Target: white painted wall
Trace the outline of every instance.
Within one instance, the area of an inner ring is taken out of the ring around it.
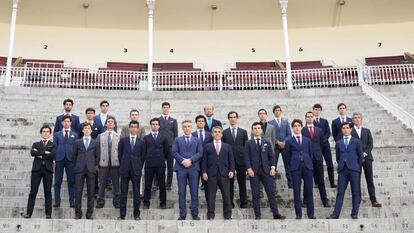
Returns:
[[[147,40],[146,31],[71,28],[57,27],[29,26],[17,24],[14,56],[21,56],[28,58],[62,59],[71,66],[92,68],[101,67],[108,61],[146,62],[146,48]],[[219,30],[203,31],[155,31],[154,56],[155,62],[194,62],[196,66],[208,70],[222,70],[227,68],[226,64],[233,66],[235,61],[272,61],[276,59],[284,60],[282,34],[281,30],[244,30],[230,31]],[[295,29],[289,30],[292,61],[311,60],[323,60],[327,65],[335,63],[341,66],[357,64],[357,60],[365,56],[399,55],[406,51],[414,52],[414,29],[414,21],[407,23],[385,24],[371,25],[317,28]],[[9,24],[0,24],[0,56],[6,56],[7,52],[9,28]],[[43,49],[44,44],[48,44],[48,50]],[[128,48],[128,53],[123,53],[123,48]],[[252,53],[250,48],[255,48],[256,52]],[[378,42],[382,42],[382,47],[378,47]],[[303,47],[303,52],[299,52],[299,47]],[[173,54],[169,52],[171,48],[175,50]]]

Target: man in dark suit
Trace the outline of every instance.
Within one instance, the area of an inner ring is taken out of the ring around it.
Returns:
[[[260,204],[260,181],[264,186],[273,215],[273,219],[285,219],[285,216],[280,215],[277,207],[277,203],[274,194],[274,187],[272,183],[275,183],[271,177],[276,175],[276,164],[273,147],[272,143],[266,139],[262,137],[262,127],[260,122],[256,122],[252,124],[253,138],[248,141],[245,146],[244,158],[244,162],[250,181],[253,199],[253,206],[256,219],[261,219]]]
[[[191,135],[192,127],[192,123],[189,119],[182,122],[183,136],[176,138],[173,143],[172,152],[176,162],[174,168],[177,178],[179,201],[179,216],[178,220],[185,220],[187,214],[186,203],[186,187],[189,183],[191,198],[191,214],[193,220],[200,220],[198,213],[198,186],[200,167],[200,163],[203,155],[202,144],[199,138],[194,137]]]
[[[211,132],[211,131],[214,126],[218,126],[222,127],[222,125],[221,121],[218,120],[213,118],[214,112],[214,107],[211,105],[206,105],[204,108],[204,113],[206,117],[207,122],[206,120],[205,130]]]
[[[100,168],[98,168],[100,152],[99,151],[99,145],[96,140],[91,138],[92,128],[90,124],[87,123],[83,125],[83,131],[84,137],[77,140],[76,141],[73,148],[73,157],[76,188],[75,203],[75,219],[82,219],[82,213],[81,206],[84,184],[86,180],[87,192],[87,206],[86,219],[93,219],[94,199],[95,179],[96,171]]]
[[[354,125],[352,129],[351,135],[361,141],[363,149],[364,161],[363,159],[362,167],[364,171],[365,177],[367,184],[369,196],[371,203],[373,207],[382,207],[382,205],[377,201],[375,193],[375,188],[373,180],[373,168],[372,164],[374,160],[372,155],[373,143],[373,138],[370,130],[362,126],[363,118],[362,114],[358,112],[355,112],[352,117]]]
[[[327,197],[326,189],[324,181],[323,157],[322,153],[323,139],[323,131],[319,128],[314,126],[314,117],[313,112],[307,112],[305,115],[305,119],[306,123],[305,127],[303,127],[301,132],[303,136],[309,138],[311,141],[311,146],[312,152],[311,157],[313,165],[313,173],[315,182],[317,185],[319,190],[320,196],[322,202],[324,207],[331,207],[329,204],[329,200]],[[305,199],[306,201],[306,196]]]
[[[347,107],[344,103],[340,103],[337,105],[337,109],[339,114],[338,118],[334,119],[331,126],[332,128],[332,134],[335,141],[336,142],[341,139],[343,138],[342,130],[341,125],[342,127],[342,123],[347,122],[352,123],[352,122],[352,118],[351,118],[346,115],[347,113]],[[352,124],[351,123],[351,128],[352,126]]]
[[[153,118],[150,122],[151,132],[144,137],[145,147],[145,154],[144,158],[145,166],[145,180],[144,203],[143,209],[149,209],[150,203],[151,193],[151,189],[152,181],[156,175],[159,190],[160,209],[166,209],[166,196],[165,177],[166,159],[169,153],[169,148],[168,139],[163,135],[159,133],[160,124],[160,120],[157,118]]]
[[[273,108],[274,119],[269,121],[268,123],[274,127],[275,131],[275,139],[273,139],[276,159],[276,168],[277,166],[280,153],[282,156],[283,161],[285,169],[285,172],[289,188],[292,188],[292,181],[289,166],[289,162],[288,164],[286,159],[285,152],[285,141],[290,139],[292,135],[288,119],[282,118],[282,110],[280,105],[275,105]]]
[[[40,128],[41,140],[33,143],[31,150],[31,154],[34,158],[31,173],[31,184],[29,197],[27,207],[26,214],[23,216],[26,218],[31,218],[33,211],[35,203],[36,197],[40,183],[43,179],[43,185],[45,201],[45,210],[46,218],[49,219],[51,218],[52,210],[52,197],[51,190],[53,175],[53,164],[56,152],[56,145],[49,140],[53,129],[46,125]]]
[[[71,126],[72,118],[69,116],[63,116],[61,124],[62,124],[63,128],[62,130],[54,133],[53,140],[57,147],[57,151],[55,159],[56,163],[55,162],[54,198],[55,204],[52,206],[56,208],[60,207],[61,198],[60,193],[64,170],[66,171],[68,189],[70,206],[71,208],[75,208],[75,176],[73,172],[74,167],[72,156],[73,146],[75,142],[78,137],[77,133],[71,130]]]
[[[313,121],[314,126],[319,128],[321,129],[323,133],[322,152],[326,165],[331,188],[336,188],[337,186],[335,185],[334,178],[334,171],[333,162],[329,140],[329,138],[331,135],[329,124],[327,120],[321,117],[322,107],[320,104],[315,104],[313,107],[314,119],[314,123]]]
[[[358,213],[361,199],[360,178],[361,167],[363,160],[363,148],[360,140],[353,137],[351,135],[352,128],[349,122],[343,122],[342,125],[342,132],[343,138],[338,140],[336,143],[336,160],[338,164],[338,184],[335,208],[332,214],[327,219],[335,219],[339,218],[341,210],[343,203],[344,196],[349,182],[351,186],[352,198],[352,204],[351,219],[358,219]]]
[[[55,122],[54,130],[53,132],[55,133],[62,130],[62,124],[61,124],[63,116],[69,115],[72,119],[71,130],[72,130],[77,133],[78,133],[80,129],[79,130],[80,123],[79,116],[76,115],[71,113],[74,103],[72,99],[65,99],[63,102],[64,109],[64,113],[61,115],[57,116]]]
[[[84,136],[83,133],[83,125],[86,123],[88,123],[92,125],[92,130],[91,137],[96,140],[99,133],[99,129],[96,121],[94,121],[95,115],[95,109],[93,108],[88,108],[85,110],[86,120],[86,121],[80,124],[78,135],[79,135],[79,138],[81,138]]]
[[[106,125],[105,125],[107,117],[112,115],[110,115],[108,114],[109,106],[109,102],[106,100],[104,100],[100,102],[100,109],[101,113],[95,116],[94,120],[94,124],[95,122],[98,129],[98,134],[102,133],[106,131]],[[117,124],[115,120],[115,126],[114,131],[117,132]],[[112,117],[116,118],[113,116],[112,116]]]
[[[170,103],[166,102],[162,102],[162,114],[159,118],[160,122],[160,133],[167,137],[168,141],[170,147],[168,156],[167,157],[167,171],[166,188],[167,190],[171,190],[172,181],[173,175],[173,163],[172,146],[173,142],[178,136],[178,127],[177,120],[171,117],[170,114]]]
[[[130,133],[129,137],[123,138],[120,141],[118,147],[118,153],[120,164],[121,187],[120,210],[120,215],[119,219],[124,220],[126,215],[127,197],[128,193],[129,181],[133,182],[132,183],[133,191],[133,215],[135,220],[140,220],[140,182],[142,173],[142,169],[145,153],[145,148],[144,141],[138,138],[137,135],[139,128],[139,123],[136,121],[131,121],[129,124]]]
[[[223,199],[223,211],[224,219],[231,219],[232,209],[230,198],[230,181],[234,176],[235,168],[235,164],[232,149],[230,145],[221,141],[222,137],[222,128],[219,126],[215,126],[212,130],[214,141],[205,145],[203,151],[202,168],[203,180],[207,182],[208,188],[208,209],[207,218],[210,220],[214,219],[215,215],[215,204],[217,189],[219,186]]]
[[[230,125],[230,127],[224,130],[222,140],[225,143],[229,144],[232,148],[233,155],[235,160],[235,165],[237,180],[239,187],[240,204],[240,208],[247,208],[247,201],[246,178],[246,170],[244,162],[244,148],[248,139],[248,135],[246,130],[241,128],[237,126],[238,120],[238,112],[232,111],[227,114]],[[234,185],[235,177],[230,180],[230,197],[232,206],[234,209]]]

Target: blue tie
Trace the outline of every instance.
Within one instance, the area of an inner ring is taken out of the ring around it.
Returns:
[[[85,138],[84,143],[86,149],[88,149],[89,145],[89,138]]]
[[[345,137],[345,141],[344,142],[346,149],[347,149],[349,142],[348,141],[348,137]]]

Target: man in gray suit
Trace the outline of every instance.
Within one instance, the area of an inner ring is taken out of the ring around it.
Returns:
[[[112,179],[112,184],[113,202],[113,206],[118,209],[119,207],[119,170],[118,149],[118,145],[120,138],[119,134],[114,131],[115,125],[115,117],[109,116],[106,120],[106,124],[107,131],[101,134],[97,137],[97,141],[100,149],[99,174],[99,182],[101,187],[104,187],[109,175]],[[96,208],[103,208],[105,204],[105,188],[100,188]]]
[[[132,109],[130,112],[130,121],[135,121],[139,122],[139,111],[136,109]],[[129,136],[129,124],[127,124],[123,126],[122,129],[120,136],[120,138],[130,137]],[[137,136],[139,137],[137,138],[143,139],[145,136],[145,129],[140,123],[140,125]]]
[[[75,181],[75,187],[76,191],[75,198],[75,219],[82,219],[81,203],[85,179],[87,184],[87,206],[86,219],[93,219],[92,215],[93,213],[94,204],[95,174],[98,170],[99,158],[99,147],[96,140],[91,137],[92,130],[92,126],[88,123],[83,125],[83,129],[84,137],[76,140],[73,147],[73,152],[72,156],[74,165]]]
[[[286,159],[285,152],[285,141],[289,140],[292,136],[290,125],[287,119],[283,118],[282,117],[282,110],[280,106],[276,104],[273,108],[274,117],[276,117],[274,119],[268,122],[270,124],[274,126],[275,130],[275,139],[276,143],[272,144],[274,145],[276,159],[276,163],[277,165],[279,159],[279,155],[282,154],[282,157],[285,169],[288,186],[289,188],[293,188],[293,184],[292,179],[290,173],[289,164]]]

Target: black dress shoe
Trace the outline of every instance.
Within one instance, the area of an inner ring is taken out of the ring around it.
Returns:
[[[300,216],[296,216],[297,221],[298,220],[303,218]]]
[[[210,220],[214,220],[214,216],[211,216],[207,215],[207,219]]]
[[[167,184],[166,186],[166,190],[169,191],[173,190],[172,189],[172,188],[171,184]]]
[[[73,202],[70,203],[70,208],[75,208],[75,203]]]
[[[147,203],[143,205],[143,209],[149,209],[150,205],[150,204]]]
[[[78,220],[82,218],[83,217],[79,215],[75,215],[75,218],[74,219]]]
[[[354,219],[358,219],[358,215],[352,214],[351,213],[351,218]]]
[[[286,219],[286,217],[280,214],[276,214],[278,215],[275,215],[274,214],[273,219],[277,219],[282,220]]]
[[[198,216],[192,216],[192,219],[195,220],[200,220],[200,217]]]
[[[155,191],[159,190],[159,186],[155,186],[151,189],[154,191]]]
[[[340,217],[332,214],[331,215],[326,218],[329,219],[337,219]]]
[[[167,209],[166,204],[161,204],[160,207],[162,209],[166,209],[166,207]]]
[[[96,208],[99,209],[104,207],[104,205],[100,203],[96,205]]]
[[[314,216],[310,216],[312,217],[308,217],[308,219],[316,219],[316,217]]]
[[[46,215],[46,219],[51,219],[51,215]]]
[[[141,216],[138,216],[134,217],[134,220],[138,220],[137,221],[142,219],[139,217]]]
[[[241,204],[240,207],[241,209],[245,209],[249,207],[248,206],[247,203],[243,203],[245,204]]]
[[[93,217],[91,215],[87,215],[86,218],[86,219],[91,220],[93,220]]]
[[[26,213],[27,214],[23,214],[22,216],[27,219],[30,219],[31,217],[31,215],[30,215]]]
[[[260,220],[261,218],[261,216],[255,216],[256,221],[257,220]]]
[[[330,208],[331,206],[329,203],[329,201],[327,201],[323,203],[323,207],[326,208]]]
[[[331,188],[337,188],[337,185],[333,184],[332,183]]]
[[[54,205],[53,203],[53,207],[56,208],[60,208],[60,204],[55,203]]]
[[[182,216],[181,216],[177,219],[180,220],[185,220],[187,218]]]
[[[231,220],[233,218],[229,217],[224,217],[225,220]]]
[[[232,208],[235,208],[235,204],[232,202],[231,204]]]
[[[125,217],[118,217],[117,220],[125,220]]]

